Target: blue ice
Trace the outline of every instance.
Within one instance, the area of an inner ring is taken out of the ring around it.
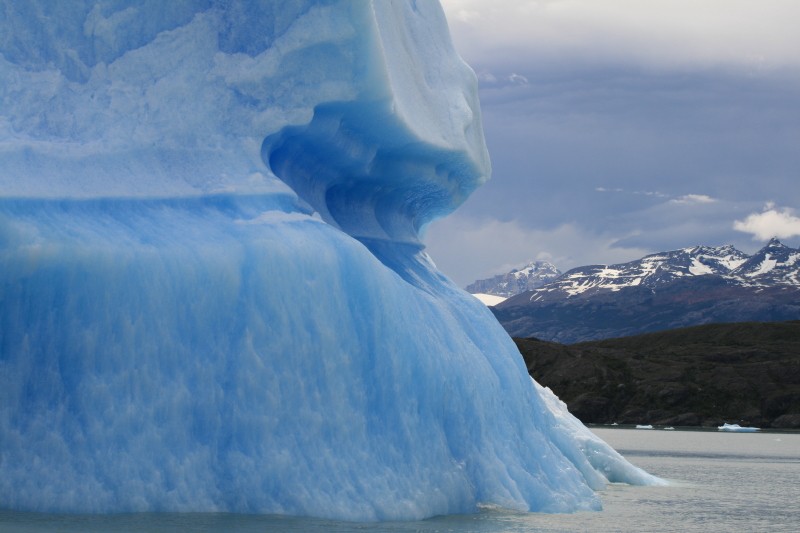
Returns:
[[[454,52],[441,8],[435,1],[248,1],[0,0],[0,508],[51,512],[217,511],[306,515],[351,520],[417,519],[440,514],[472,512],[482,504],[549,513],[600,508],[594,491],[609,481],[657,483],[594,437],[547,391],[530,382],[518,351],[488,310],[437,271],[419,239],[427,223],[451,212],[490,175],[473,74]]]

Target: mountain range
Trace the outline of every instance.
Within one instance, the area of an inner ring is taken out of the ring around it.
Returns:
[[[532,261],[523,267],[504,274],[497,275],[491,278],[476,281],[466,287],[467,292],[477,295],[481,294],[497,296],[503,299],[511,297],[526,291],[533,290],[558,278],[562,273],[551,263],[544,261]]]
[[[502,325],[513,337],[531,337],[564,343],[610,338],[703,324],[726,322],[795,320],[800,318],[800,250],[786,246],[775,238],[751,256],[729,245],[717,247],[699,246],[648,255],[638,260],[616,265],[593,265],[574,268],[535,287],[525,289],[491,308]],[[519,269],[506,275],[474,283],[467,288],[469,292],[479,292],[501,296],[498,291],[509,291]],[[500,280],[493,287],[490,282]]]

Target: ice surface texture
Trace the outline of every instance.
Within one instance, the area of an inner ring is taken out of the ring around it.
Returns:
[[[578,437],[587,430],[553,408],[531,384],[517,349],[488,310],[437,272],[418,242],[424,224],[455,209],[489,174],[472,73],[453,52],[441,8],[433,1],[66,1],[0,2],[0,508],[79,512],[162,511],[220,511],[299,514],[355,520],[410,519],[475,510],[482,503],[525,510],[566,511],[599,507],[594,491],[608,478]],[[641,473],[619,458],[611,480],[646,482]]]

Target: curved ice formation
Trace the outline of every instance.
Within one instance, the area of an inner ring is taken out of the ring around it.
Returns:
[[[451,211],[489,175],[472,74],[452,50],[441,8],[433,1],[194,0],[189,2],[0,0],[0,497],[0,508],[66,512],[215,511],[299,514],[358,520],[407,519],[471,511],[483,502],[523,510],[560,511],[599,508],[593,490],[612,480],[651,482],[618,457],[598,463],[579,431],[530,381],[515,346],[485,307],[437,272],[418,242],[424,224]]]

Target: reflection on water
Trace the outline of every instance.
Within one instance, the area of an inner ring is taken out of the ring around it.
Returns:
[[[492,509],[473,515],[439,517],[419,522],[358,524],[284,517],[222,514],[130,514],[95,516],[0,512],[0,532],[136,532],[155,533],[179,531],[192,533],[301,531],[320,532],[417,532],[421,533],[623,531],[702,531],[707,533],[721,531],[797,531],[800,515],[800,433],[733,433],[615,429],[600,428],[593,430],[635,463],[654,474],[672,480],[669,487],[633,487],[612,484],[602,495],[605,511],[560,515],[528,514]]]

